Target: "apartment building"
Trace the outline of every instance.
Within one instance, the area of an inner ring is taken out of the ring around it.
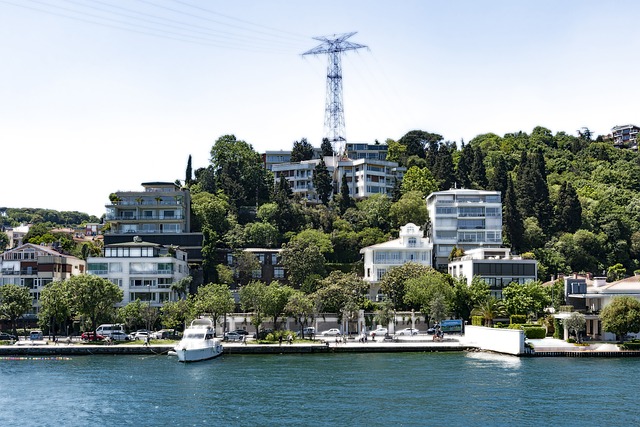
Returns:
[[[637,138],[640,127],[630,124],[626,125],[618,126],[614,126],[612,129],[612,133],[613,143],[615,147],[620,148],[626,148],[638,151],[638,145]]]
[[[167,246],[172,245],[178,246],[187,253],[189,262],[200,264],[202,260],[202,251],[203,237],[202,233],[191,231],[190,214],[190,193],[188,189],[181,188],[174,183],[164,182],[148,182],[142,184],[143,189],[139,191],[117,191],[110,196],[110,204],[106,205],[106,226],[104,230],[104,239],[105,245],[129,242],[134,235],[140,236],[144,241]]]
[[[359,159],[382,160],[382,161],[386,160],[388,149],[388,145],[378,143],[374,144],[364,143],[346,143],[346,154],[348,158],[355,160]]]
[[[512,256],[509,248],[487,248],[483,247],[466,251],[465,255],[451,261],[448,265],[448,273],[453,277],[465,277],[469,286],[475,276],[485,281],[489,286],[491,296],[502,299],[502,289],[513,282],[522,284],[537,280],[537,270],[538,262],[534,259],[524,259],[519,256]]]
[[[138,299],[154,307],[161,307],[166,301],[177,301],[178,295],[170,289],[172,284],[189,275],[188,258],[186,252],[171,246],[165,246],[155,243],[143,241],[140,236],[132,236],[129,242],[105,245],[102,257],[88,257],[87,262],[87,270],[88,274],[96,275],[106,279],[117,285],[124,293],[123,300],[117,306],[123,306]]]
[[[502,212],[501,193],[497,191],[491,191],[464,189],[453,189],[431,193],[426,200],[430,221],[430,235],[433,245],[435,260],[435,267],[442,271],[447,269],[449,255],[454,247],[460,248],[466,251],[478,248],[500,248],[502,243]]]
[[[85,261],[70,255],[64,255],[49,247],[27,243],[0,254],[0,285],[13,284],[27,287],[33,298],[32,308],[25,317],[30,320],[35,319],[39,309],[40,294],[45,286],[54,281],[62,281],[76,275],[84,274],[86,266]]]

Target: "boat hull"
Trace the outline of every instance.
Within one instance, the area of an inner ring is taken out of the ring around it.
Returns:
[[[179,361],[182,362],[194,362],[206,360],[214,358],[222,355],[222,350],[221,346],[212,346],[214,347],[196,348],[190,348],[184,349],[176,348],[175,351]]]

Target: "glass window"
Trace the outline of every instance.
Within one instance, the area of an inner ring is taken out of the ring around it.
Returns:
[[[122,272],[122,267],[121,263],[109,263],[109,272]]]

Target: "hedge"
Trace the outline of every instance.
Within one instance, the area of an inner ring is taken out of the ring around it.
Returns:
[[[471,321],[472,319],[472,325],[475,326],[483,326],[483,317],[481,316],[472,316]]]
[[[541,339],[545,338],[546,334],[546,329],[542,327],[525,327],[524,330],[526,338],[531,339]]]
[[[515,314],[510,316],[510,323],[513,324],[522,324],[526,323],[527,319],[527,317],[528,316],[524,315]]]

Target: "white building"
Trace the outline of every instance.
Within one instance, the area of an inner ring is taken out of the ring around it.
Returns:
[[[502,289],[513,282],[523,284],[537,279],[537,259],[524,259],[518,256],[511,256],[509,248],[479,248],[467,251],[464,256],[451,261],[448,265],[448,272],[453,277],[465,277],[469,286],[475,276],[480,277],[489,285],[491,296],[502,299]]]
[[[178,295],[170,289],[172,284],[189,275],[186,252],[174,247],[166,247],[155,243],[145,242],[136,236],[131,242],[106,245],[103,257],[88,257],[87,262],[87,272],[104,278],[119,286],[123,291],[124,297],[119,306],[123,306],[138,299],[156,307],[162,306],[164,302],[177,300]]]
[[[637,125],[627,124],[629,125],[615,126],[612,129],[613,143],[615,147],[620,148],[627,148],[638,151],[637,135],[640,130],[640,127],[636,126]]]
[[[393,162],[363,158],[354,160],[346,158],[338,159],[337,157],[325,156],[324,161],[330,176],[334,178],[335,186],[339,191],[342,181],[342,176],[345,174],[350,196],[356,200],[376,194],[391,195],[396,180],[401,180],[407,168],[399,167],[397,163]],[[277,183],[281,176],[288,180],[293,193],[297,194],[311,202],[319,203],[313,182],[314,171],[321,159],[313,159],[301,162],[274,164],[271,168]]]
[[[431,238],[436,259],[435,263],[437,269],[446,269],[449,255],[454,247],[462,248],[466,252],[472,249],[484,247],[489,248],[499,248],[502,243],[502,212],[501,193],[497,191],[491,191],[464,189],[452,189],[431,193],[427,198],[427,205],[431,226]]]
[[[422,229],[414,224],[409,223],[400,228],[399,238],[394,240],[366,247],[359,251],[363,254],[364,262],[364,280],[370,284],[369,298],[375,301],[380,300],[379,282],[384,275],[391,269],[402,265],[408,262],[412,262],[427,266],[432,266],[432,244],[429,238],[425,237]]]

